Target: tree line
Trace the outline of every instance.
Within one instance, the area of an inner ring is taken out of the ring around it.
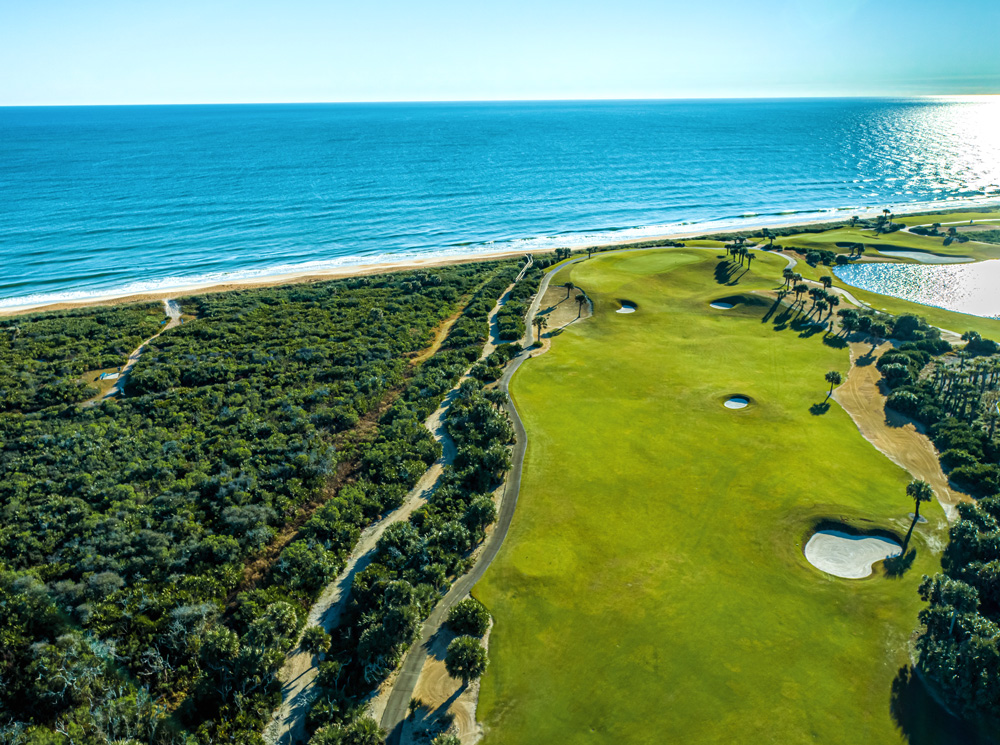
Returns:
[[[958,504],[959,519],[951,526],[940,573],[923,578],[918,592],[927,606],[918,614],[922,630],[917,640],[918,665],[953,711],[966,718],[993,721],[1000,713],[1000,490],[1000,438],[997,433],[1000,393],[1000,346],[972,331],[965,333],[966,347],[956,350],[940,338],[940,333],[915,316],[891,318],[889,334],[907,340],[881,356],[876,364],[890,393],[885,406],[921,421],[938,451],[941,464],[952,484],[977,498],[975,502]],[[925,482],[912,482],[906,492],[914,501],[914,526],[921,502],[930,500],[931,490]]]

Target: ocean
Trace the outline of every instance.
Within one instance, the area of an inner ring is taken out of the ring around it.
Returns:
[[[118,293],[153,291],[269,275],[419,258],[598,243],[805,220],[823,221],[888,207],[898,213],[979,204],[1000,199],[1000,101],[996,96],[940,99],[553,102],[0,108],[0,307],[83,299]]]

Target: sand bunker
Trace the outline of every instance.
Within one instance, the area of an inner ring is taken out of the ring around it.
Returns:
[[[727,310],[731,309],[735,306],[731,303],[720,301],[716,301],[711,303],[710,302],[710,307],[717,309]]]
[[[748,398],[744,396],[732,396],[724,402],[724,407],[731,409],[741,409],[747,407],[750,402]]]
[[[895,541],[885,537],[873,535],[854,535],[836,530],[822,530],[814,533],[805,546],[804,553],[807,560],[821,571],[843,578],[859,579],[872,575],[872,564],[885,559],[901,554],[901,546]]]
[[[622,314],[633,313],[636,311],[636,305],[628,301],[620,301],[622,307],[615,312]]]

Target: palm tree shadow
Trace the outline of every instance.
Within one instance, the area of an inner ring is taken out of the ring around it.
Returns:
[[[854,364],[858,367],[864,367],[873,364],[876,360],[876,358],[870,349],[868,352],[855,358]]]
[[[729,260],[723,260],[717,264],[714,272],[716,281],[718,284],[729,285],[735,284],[735,282],[731,281],[735,271],[734,266]]]
[[[916,555],[915,549],[911,549],[897,556],[887,558],[883,562],[883,571],[886,576],[895,578],[902,577],[911,567],[914,562]]]
[[[811,414],[815,416],[819,416],[824,414],[828,412],[830,408],[830,404],[828,400],[811,405],[809,410]]]
[[[779,296],[768,310],[761,319],[761,323],[766,323],[770,321],[779,308],[783,306],[782,302],[783,298]]]

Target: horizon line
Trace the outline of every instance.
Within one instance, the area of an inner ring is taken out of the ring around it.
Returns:
[[[126,103],[120,102],[88,103],[24,103],[0,104],[0,108],[60,108],[115,107],[196,106],[302,105],[419,104],[506,103],[551,103],[691,101],[756,101],[878,99],[962,99],[996,97],[1000,95],[1000,91],[988,93],[857,94],[726,96],[681,96],[558,98],[493,98],[415,99],[304,100],[193,101],[179,102],[140,102]]]

